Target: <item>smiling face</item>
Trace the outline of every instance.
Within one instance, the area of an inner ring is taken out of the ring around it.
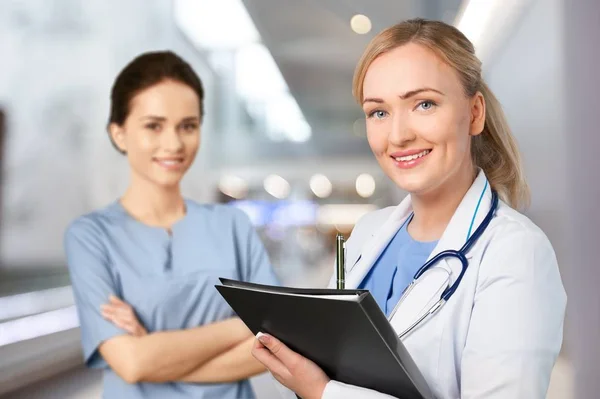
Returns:
[[[457,72],[444,62],[431,50],[418,44],[409,43],[385,53],[376,58],[368,67],[363,83],[363,109],[367,118],[367,134],[369,145],[385,173],[401,188],[413,194],[426,194],[434,192],[443,187],[450,187],[466,175],[472,176],[474,168],[470,152],[471,136],[482,133],[485,119],[485,104],[480,92],[471,98],[466,96]]]
[[[111,124],[110,132],[114,142],[127,155],[134,179],[143,179],[159,186],[168,187],[177,186],[193,162],[199,147],[200,139],[200,101],[195,91],[187,85],[171,80],[165,80],[146,89],[134,96],[130,103],[130,111],[123,125]]]

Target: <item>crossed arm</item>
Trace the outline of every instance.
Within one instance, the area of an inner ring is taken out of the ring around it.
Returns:
[[[253,335],[237,317],[190,329],[148,333],[140,323],[130,305],[112,296],[109,303],[102,308],[103,316],[117,326],[125,330],[128,334],[112,338],[102,343],[99,348],[100,353],[113,370],[128,383],[149,382],[159,383],[175,381],[205,383],[221,383],[232,382],[248,378],[267,370],[250,354],[254,339]]]

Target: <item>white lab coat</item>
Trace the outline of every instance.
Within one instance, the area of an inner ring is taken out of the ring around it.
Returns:
[[[435,398],[536,399],[545,397],[552,369],[561,347],[566,298],[553,248],[544,233],[527,218],[500,201],[496,214],[485,232],[467,254],[469,266],[458,289],[445,305],[402,340],[430,387]],[[367,214],[358,222],[346,244],[346,288],[357,288],[382,251],[411,212],[411,199],[408,195],[399,205]],[[465,242],[472,218],[486,183],[486,175],[481,171],[461,202],[431,256],[447,249],[459,249]],[[441,282],[439,276],[448,279],[448,274],[439,269],[419,284],[424,288],[409,295],[392,320],[393,327],[408,323],[439,299]],[[331,380],[324,392],[322,399],[380,399],[392,396]],[[491,208],[491,191],[488,184],[476,215],[473,232]],[[460,260],[442,260],[438,265],[449,271],[451,282],[460,272]],[[329,287],[335,287],[333,275]]]

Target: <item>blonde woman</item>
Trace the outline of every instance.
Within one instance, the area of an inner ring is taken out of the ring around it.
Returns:
[[[368,142],[382,169],[395,184],[410,193],[399,205],[368,214],[359,221],[347,243],[346,288],[367,288],[386,314],[429,385],[432,398],[532,399],[545,397],[552,369],[561,346],[566,298],[553,248],[543,231],[517,210],[527,205],[529,195],[517,147],[499,103],[481,77],[481,65],[470,42],[460,31],[444,23],[417,19],[395,25],[378,34],[368,46],[357,67],[354,80],[354,95],[366,114]],[[363,387],[353,386],[332,380],[314,363],[289,349],[275,337],[260,334],[253,348],[253,355],[267,367],[277,380],[303,398],[382,398],[391,396]],[[415,276],[417,283],[403,294]]]

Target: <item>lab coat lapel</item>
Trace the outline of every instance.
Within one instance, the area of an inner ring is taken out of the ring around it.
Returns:
[[[387,220],[371,237],[365,244],[356,259],[352,264],[347,264],[346,288],[351,289],[357,288],[395,234],[399,229],[410,214],[411,210],[410,203],[410,196],[407,196],[396,208]]]
[[[453,283],[460,273],[462,266],[460,260],[453,258],[443,258],[434,268],[422,275],[418,282],[397,309],[393,316],[391,323],[399,334],[440,299],[441,294],[448,285]],[[428,259],[445,250],[459,250],[465,243],[470,230],[471,236],[484,218],[491,206],[491,190],[484,173],[481,171],[459,205],[438,243]],[[469,261],[472,256],[469,252],[465,255]],[[424,321],[421,325],[427,324]]]
[[[430,255],[429,259],[441,252],[447,250],[459,250],[466,242],[469,236],[472,235],[484,219],[491,207],[492,193],[490,186],[484,172],[480,170],[477,177],[459,205],[432,254]],[[451,281],[453,282],[460,272],[462,267],[459,260],[453,258],[441,260],[440,265],[446,268],[451,274]],[[472,253],[471,251],[465,255],[468,260],[472,258]]]

